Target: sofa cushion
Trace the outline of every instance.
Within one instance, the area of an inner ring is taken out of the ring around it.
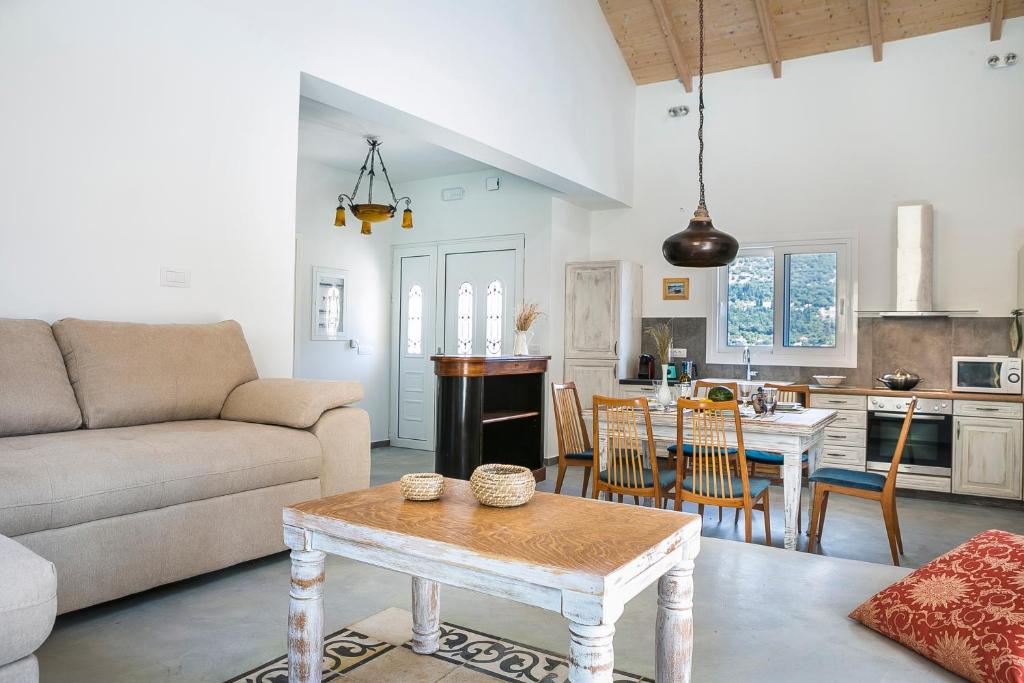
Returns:
[[[67,366],[67,371],[87,428],[92,429],[218,417],[227,395],[238,385],[257,378],[257,372],[240,326],[236,321],[190,325],[158,325],[65,319],[53,324],[53,331]]]
[[[90,430],[0,439],[0,530],[0,534],[14,536],[280,484],[318,478],[323,454],[318,439],[308,431],[256,424],[218,420],[201,420],[162,423],[104,430]]]
[[[54,565],[13,540],[0,536],[0,667],[30,655],[46,640],[53,626],[57,609],[57,583]]]
[[[48,323],[38,320],[0,319],[0,437],[16,435],[73,430],[81,426],[82,418],[61,355]]]

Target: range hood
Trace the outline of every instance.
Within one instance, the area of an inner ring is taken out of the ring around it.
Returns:
[[[946,317],[956,314],[970,314],[978,311],[958,310],[934,310],[933,304],[933,215],[931,204],[898,205],[897,211],[896,288],[896,310],[868,311],[863,310],[857,312],[885,317]]]

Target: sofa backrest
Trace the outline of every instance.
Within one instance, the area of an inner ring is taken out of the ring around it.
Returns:
[[[82,417],[65,369],[64,363],[49,324],[40,320],[0,319],[0,437],[29,434],[75,430],[82,424]]]
[[[91,429],[135,425],[180,420],[217,418],[227,396],[235,387],[259,377],[240,326],[235,320],[211,324],[170,324],[162,325],[64,319],[53,324],[53,332],[64,358],[70,380],[86,427]]]

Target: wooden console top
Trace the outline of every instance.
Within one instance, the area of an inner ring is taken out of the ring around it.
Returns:
[[[547,371],[547,366],[550,356],[466,356],[436,355],[429,358],[435,363],[435,374],[439,376],[473,377],[488,376],[543,373]]]

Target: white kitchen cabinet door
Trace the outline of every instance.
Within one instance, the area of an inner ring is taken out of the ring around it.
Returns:
[[[584,410],[592,408],[594,395],[613,397],[618,396],[618,380],[615,361],[570,360],[566,358],[564,368],[565,381],[571,381],[575,383],[581,404]]]
[[[619,352],[619,310],[620,268],[618,262],[568,263],[566,270],[565,357],[570,358],[615,359]]]
[[[1022,435],[1024,424],[1018,420],[1010,420],[956,416],[954,420],[954,449],[952,487],[953,493],[1020,499],[1022,495]]]

